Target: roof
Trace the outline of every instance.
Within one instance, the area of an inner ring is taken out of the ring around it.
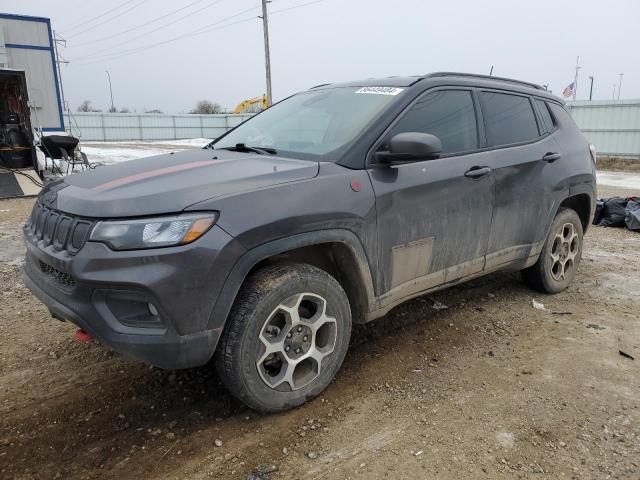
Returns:
[[[423,75],[415,76],[395,76],[383,78],[373,78],[349,82],[333,84],[323,84],[312,88],[321,88],[371,86],[408,87],[423,81],[432,81],[436,80],[441,81],[446,78],[456,84],[482,87],[489,88],[503,88],[508,87],[509,90],[519,91],[556,99],[558,98],[547,91],[541,86],[534,83],[508,78],[457,72],[436,72]]]
[[[320,88],[329,86],[334,87],[351,87],[366,86],[399,87],[407,87],[412,85],[421,80],[421,77],[415,76],[391,76],[393,77],[377,78],[372,78],[355,81],[331,84],[323,84],[312,88]]]

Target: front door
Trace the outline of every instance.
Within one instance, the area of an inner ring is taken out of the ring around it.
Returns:
[[[483,270],[486,250],[490,232],[494,193],[492,171],[487,167],[489,152],[477,152],[479,144],[475,103],[470,90],[449,88],[428,91],[416,100],[390,129],[381,145],[395,134],[406,132],[421,132],[433,134],[442,140],[443,151],[440,159],[420,161],[394,166],[371,166],[368,171],[376,197],[379,247],[379,290],[382,294],[382,305],[396,303],[411,295]]]

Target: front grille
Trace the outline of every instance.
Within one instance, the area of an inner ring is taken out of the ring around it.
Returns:
[[[76,253],[83,247],[87,240],[92,225],[92,221],[88,219],[76,217],[60,211],[47,207],[38,201],[34,206],[32,212],[29,222],[27,226],[27,230],[36,241],[42,242],[41,247],[47,247],[51,246],[58,251],[65,251],[72,255]]]
[[[68,289],[72,289],[75,285],[75,281],[73,277],[69,274],[55,268],[42,261],[39,261],[39,265],[42,272],[46,275],[50,277],[54,280],[60,285]]]

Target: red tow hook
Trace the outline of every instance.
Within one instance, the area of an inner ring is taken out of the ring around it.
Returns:
[[[75,332],[74,336],[74,340],[78,342],[87,343],[91,341],[93,337],[87,332],[81,329],[79,329]]]

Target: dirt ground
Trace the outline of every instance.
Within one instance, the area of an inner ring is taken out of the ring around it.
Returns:
[[[619,229],[591,228],[587,235],[583,260],[573,287],[557,296],[540,295],[524,287],[516,273],[500,273],[406,303],[381,320],[354,329],[352,347],[336,380],[321,397],[291,412],[260,416],[238,403],[224,390],[210,367],[175,372],[164,371],[122,359],[97,343],[83,344],[73,341],[74,326],[51,319],[47,311],[20,282],[22,249],[20,227],[31,209],[32,199],[0,201],[0,478],[32,479],[163,479],[246,478],[250,472],[263,471],[252,478],[321,479],[433,478],[640,479],[640,234]],[[628,195],[634,192],[601,187],[600,195]],[[545,305],[545,311],[532,307],[533,299]]]

